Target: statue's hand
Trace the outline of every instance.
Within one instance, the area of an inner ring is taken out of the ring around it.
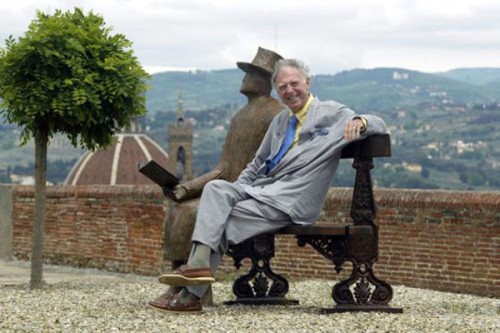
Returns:
[[[172,200],[174,200],[174,193],[173,189],[165,187],[162,187],[163,194],[167,197]]]
[[[165,196],[172,200],[176,202],[180,202],[181,201],[185,198],[187,194],[187,190],[182,186],[179,184],[172,189],[173,188],[162,187],[163,192]]]
[[[182,201],[187,195],[187,191],[184,187],[180,185],[176,185],[173,190],[173,194],[174,196],[173,200],[177,202]]]

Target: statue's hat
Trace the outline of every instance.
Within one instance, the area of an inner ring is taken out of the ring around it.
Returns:
[[[236,62],[239,68],[246,72],[251,71],[258,71],[267,75],[271,75],[273,72],[275,64],[278,60],[283,59],[282,56],[270,50],[265,49],[259,46],[257,53],[251,63],[241,62]]]

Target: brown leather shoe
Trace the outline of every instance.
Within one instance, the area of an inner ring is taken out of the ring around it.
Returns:
[[[164,308],[170,299],[171,298],[178,294],[179,294],[179,292],[173,293],[171,291],[167,291],[148,303],[148,305],[156,309],[160,309]]]
[[[180,286],[197,285],[210,284],[216,282],[210,267],[198,268],[191,268],[186,265],[181,265],[175,272],[169,273],[164,274],[159,277],[159,282],[165,284],[173,286]]]
[[[196,313],[201,312],[202,308],[201,304],[199,300],[193,300],[187,303],[180,303],[180,297],[179,292],[167,298],[165,302],[160,305],[158,302],[156,306],[151,305],[154,309],[163,311],[167,312],[180,313]]]

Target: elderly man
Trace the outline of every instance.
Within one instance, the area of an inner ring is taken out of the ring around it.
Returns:
[[[201,198],[192,240],[192,248],[187,264],[175,271],[160,276],[159,282],[182,288],[167,300],[162,309],[173,312],[194,312],[202,310],[199,299],[215,279],[213,275],[229,244],[236,244],[261,233],[272,232],[291,224],[312,224],[317,219],[339,162],[341,149],[351,141],[375,133],[385,133],[387,129],[382,119],[371,115],[357,115],[344,105],[331,101],[321,102],[310,93],[310,80],[308,68],[300,60],[284,59],[277,62],[271,81],[281,100],[287,107],[273,119],[255,156],[234,183],[222,180],[211,181],[205,187]]]

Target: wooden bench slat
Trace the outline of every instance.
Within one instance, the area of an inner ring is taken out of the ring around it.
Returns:
[[[318,225],[306,226],[295,225],[286,227],[285,227],[277,231],[276,234],[282,234],[305,235],[323,235],[327,236],[336,235],[368,235],[372,234],[372,227],[367,225],[365,226],[345,225],[327,226],[316,226]]]

